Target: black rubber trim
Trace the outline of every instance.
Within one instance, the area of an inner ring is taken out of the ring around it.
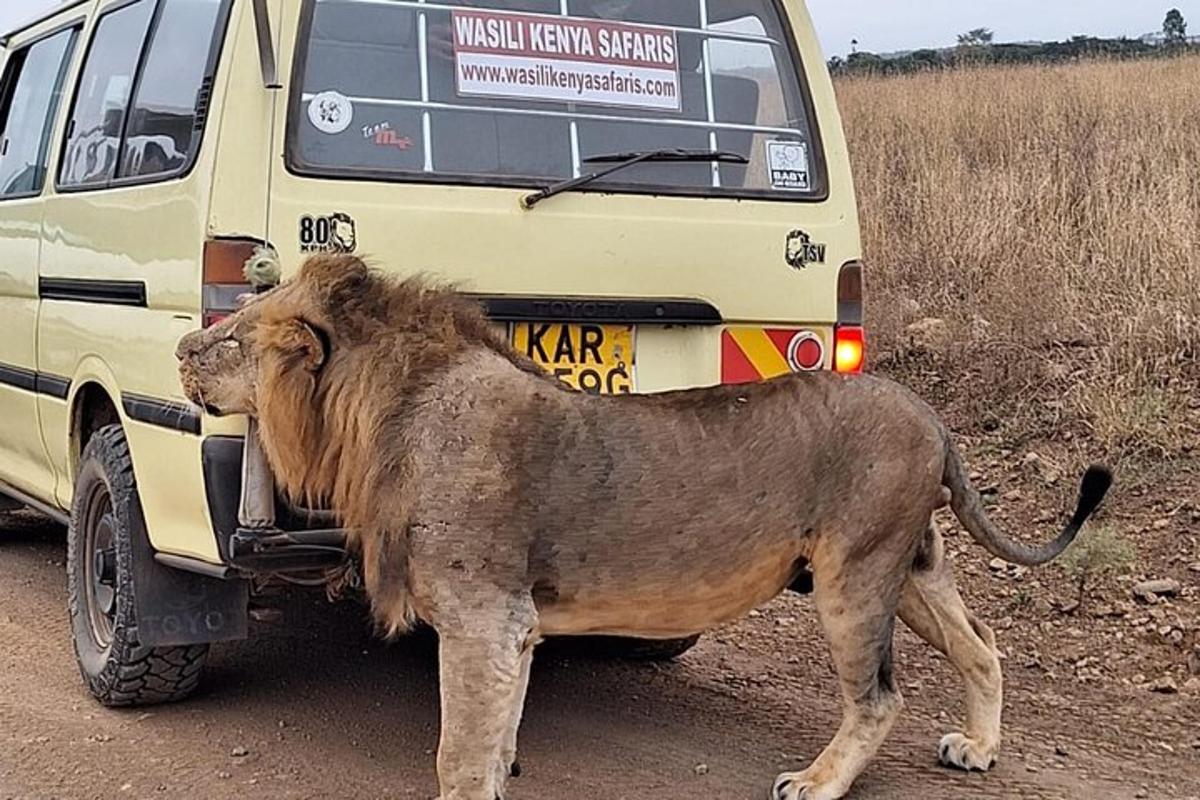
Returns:
[[[127,416],[137,421],[180,432],[196,435],[201,433],[201,417],[193,408],[180,402],[168,401],[146,396],[128,393],[122,393],[122,405]]]
[[[28,391],[48,395],[61,400],[67,400],[72,382],[68,379],[50,374],[40,373],[21,367],[10,365],[0,364],[0,384],[12,386]]]
[[[70,391],[71,381],[60,377],[42,373],[36,374],[36,391],[40,394],[48,395],[61,400],[67,400]]]
[[[52,300],[137,307],[147,307],[147,291],[145,282],[70,278],[40,278],[39,283],[39,297],[43,300]]]
[[[18,367],[0,364],[0,384],[11,386],[32,392],[36,391],[36,384],[37,376],[34,371]]]
[[[206,499],[210,517],[222,561],[228,563],[230,559],[229,541],[239,528],[238,514],[241,490],[241,469],[243,457],[244,438],[229,436],[211,436],[203,440],[201,450]]]
[[[493,320],[507,322],[587,322],[605,324],[712,325],[722,324],[724,320],[719,310],[707,302],[695,300],[656,300],[609,298],[470,295],[482,303],[487,314]]]

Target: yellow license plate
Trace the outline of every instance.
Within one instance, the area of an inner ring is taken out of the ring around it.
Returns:
[[[628,394],[634,391],[634,330],[632,326],[544,323],[516,323],[513,328],[512,340],[514,347],[560,379],[575,388],[591,394]]]

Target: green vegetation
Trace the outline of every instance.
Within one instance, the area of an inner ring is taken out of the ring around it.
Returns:
[[[1167,44],[1174,46],[1187,45],[1187,24],[1181,12],[1177,9],[1172,9],[1167,15],[1163,27],[1163,31]]]
[[[1088,585],[1106,577],[1112,577],[1124,574],[1131,570],[1138,554],[1132,544],[1113,528],[1108,526],[1098,526],[1084,533],[1061,558],[1060,565],[1077,584],[1079,605],[1083,605]]]

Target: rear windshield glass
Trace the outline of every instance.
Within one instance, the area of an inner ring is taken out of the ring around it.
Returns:
[[[588,157],[662,149],[721,150],[745,156],[749,164],[662,163],[635,166],[594,185],[594,189],[812,200],[824,192],[824,179],[804,87],[778,0],[443,0],[439,3],[398,0],[308,0],[298,60],[299,90],[292,111],[289,157],[294,170],[326,175],[517,186],[540,185],[596,171]]]

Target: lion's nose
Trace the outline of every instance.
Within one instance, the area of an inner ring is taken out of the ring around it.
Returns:
[[[175,353],[177,360],[183,360],[198,350],[197,343],[203,332],[198,330],[189,333],[182,337],[177,346]]]

